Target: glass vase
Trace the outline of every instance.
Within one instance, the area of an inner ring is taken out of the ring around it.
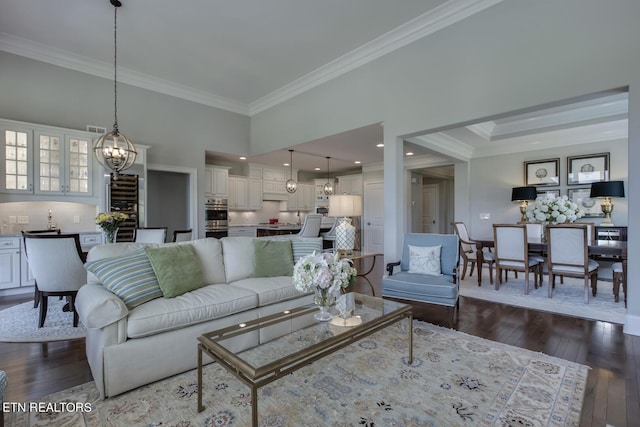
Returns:
[[[329,294],[326,289],[316,288],[315,293],[314,299],[314,303],[318,306],[319,310],[313,317],[318,321],[330,321],[333,317],[331,313],[330,314],[328,310],[333,301],[333,296]]]
[[[108,230],[110,231],[105,231],[105,242],[108,243],[113,243],[115,242],[115,238],[116,230]]]

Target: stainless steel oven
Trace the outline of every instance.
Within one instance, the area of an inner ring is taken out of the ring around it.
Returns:
[[[222,234],[228,232],[228,203],[227,199],[219,198],[214,198],[212,199],[207,199],[205,203],[205,231],[207,234],[212,233]]]

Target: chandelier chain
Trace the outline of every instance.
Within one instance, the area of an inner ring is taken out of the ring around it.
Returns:
[[[117,13],[118,9],[117,5],[114,9],[114,130],[117,134],[118,130],[117,107]]]

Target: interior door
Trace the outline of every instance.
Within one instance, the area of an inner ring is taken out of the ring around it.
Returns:
[[[439,186],[436,184],[427,184],[423,186],[423,209],[422,228],[424,233],[436,233],[440,232],[439,207]]]
[[[364,188],[364,217],[362,223],[364,234],[364,252],[369,253],[384,253],[384,242],[383,221],[384,217],[383,182],[367,182]]]

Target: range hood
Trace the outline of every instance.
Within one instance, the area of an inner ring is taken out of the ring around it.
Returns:
[[[288,201],[288,196],[287,194],[277,193],[268,193],[264,192],[262,196],[262,200],[265,201]]]

